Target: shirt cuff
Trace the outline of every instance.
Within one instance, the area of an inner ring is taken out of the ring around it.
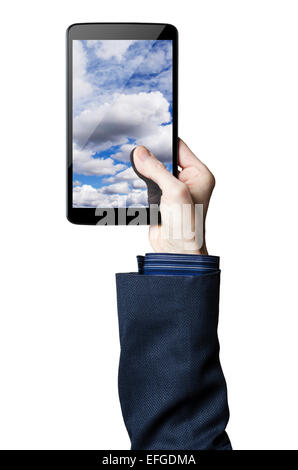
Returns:
[[[218,256],[186,254],[162,253],[148,253],[143,256],[137,256],[138,270],[139,274],[150,275],[171,275],[189,276],[210,274],[219,271],[219,262],[220,258]]]

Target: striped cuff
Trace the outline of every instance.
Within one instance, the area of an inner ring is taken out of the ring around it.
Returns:
[[[184,254],[164,253],[148,253],[143,256],[137,256],[138,268],[139,274],[150,275],[174,275],[187,276],[202,275],[219,271],[219,257],[217,256]]]

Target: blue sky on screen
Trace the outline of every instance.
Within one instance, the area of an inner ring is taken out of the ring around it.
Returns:
[[[145,145],[170,169],[172,158],[172,42],[167,40],[85,40],[74,40],[73,46],[73,207],[140,207],[148,205],[146,187],[143,181],[136,175],[131,166],[129,158],[131,150],[137,145]]]

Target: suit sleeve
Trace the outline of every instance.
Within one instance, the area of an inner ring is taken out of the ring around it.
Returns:
[[[219,359],[219,346],[217,332],[218,318],[220,271],[200,276],[140,275],[136,273],[116,274],[119,327],[121,351],[119,369],[119,394],[124,421],[131,440],[131,449],[136,450],[227,450],[232,448],[225,430],[229,417],[226,385]]]

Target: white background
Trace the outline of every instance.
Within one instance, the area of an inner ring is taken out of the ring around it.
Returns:
[[[119,351],[114,272],[136,270],[135,255],[150,251],[146,227],[92,227],[71,225],[65,218],[65,30],[70,23],[110,21],[168,22],[176,25],[180,33],[179,134],[216,175],[217,183],[209,214],[207,240],[210,253],[221,255],[222,275],[220,328],[221,358],[228,385],[231,416],[228,431],[235,449],[298,449],[297,423],[298,419],[297,338],[298,322],[297,299],[298,61],[298,4],[294,1],[255,0],[175,2],[171,0],[101,2],[92,0],[24,1],[1,2],[1,55],[1,225],[0,424],[0,447],[8,449],[127,449],[129,442],[122,419],[117,392],[117,372]]]

